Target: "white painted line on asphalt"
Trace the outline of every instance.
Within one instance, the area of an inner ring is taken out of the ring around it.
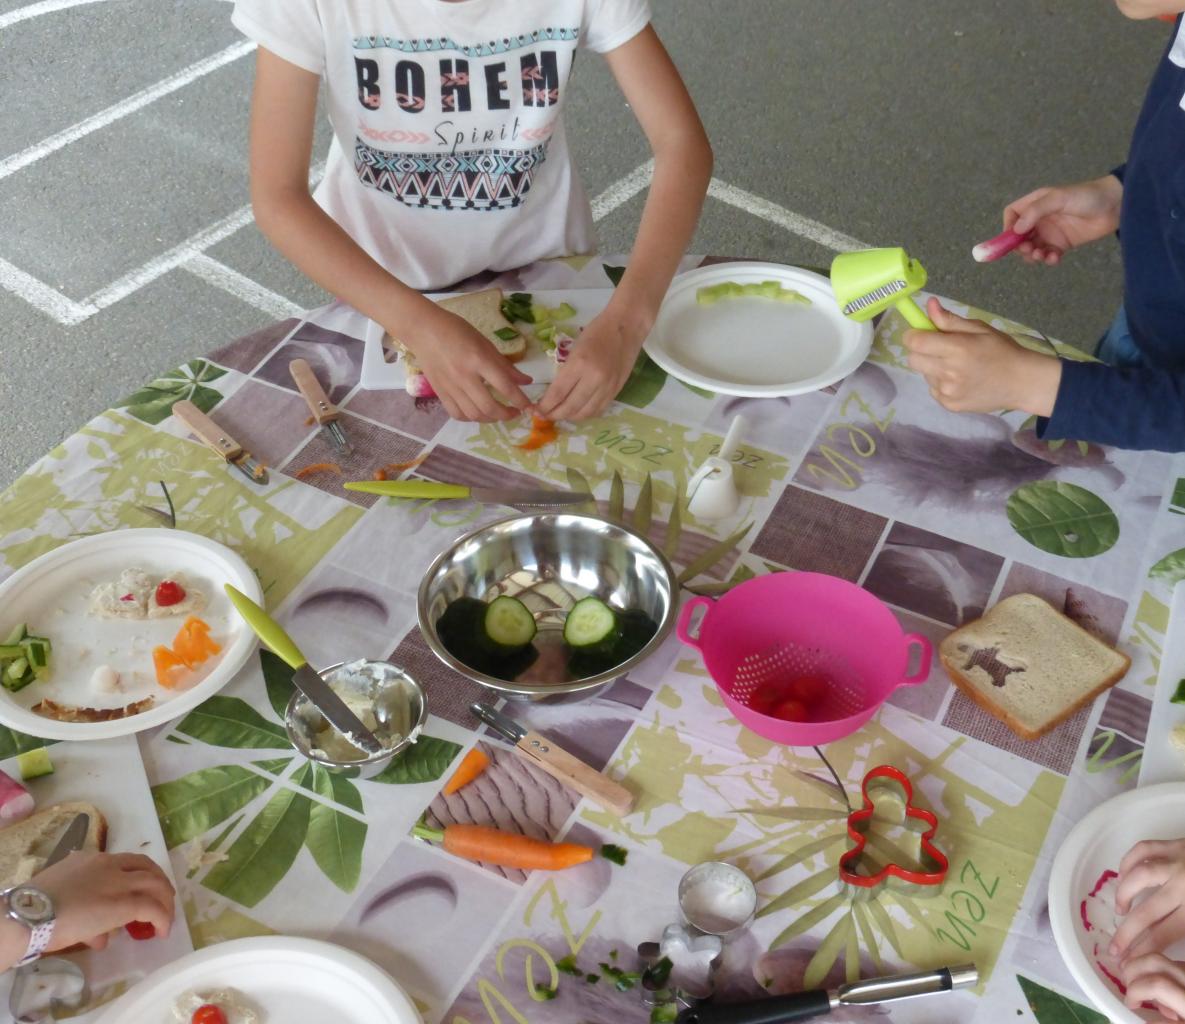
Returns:
[[[279,319],[303,316],[304,310],[297,304],[219,261],[202,253],[181,264],[181,268],[250,305]]]
[[[635,196],[649,185],[653,172],[654,160],[650,159],[632,172],[608,187],[591,201],[593,221],[599,221]]]
[[[31,146],[0,161],[0,180],[57,151],[119,120],[180,89],[186,85],[252,52],[255,48],[255,42],[243,41],[189,66],[145,89]]]
[[[0,257],[0,286],[24,300],[37,309],[64,325],[71,326],[81,322],[97,312],[97,308],[92,305],[75,301]]]
[[[14,10],[0,16],[0,31],[14,24],[40,16],[84,5],[104,1],[102,0],[43,0]]]
[[[834,251],[843,252],[872,248],[868,244],[853,237],[837,231],[820,222],[793,212],[771,201],[747,191],[713,178],[709,184],[708,196],[729,204],[765,221],[775,224],[798,236],[806,238]]]

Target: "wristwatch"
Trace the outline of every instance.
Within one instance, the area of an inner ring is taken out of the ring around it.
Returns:
[[[0,898],[3,902],[5,916],[27,927],[30,931],[29,945],[24,956],[16,965],[23,966],[37,960],[49,947],[55,926],[55,910],[51,896],[35,886],[24,884],[11,887],[0,892]]]

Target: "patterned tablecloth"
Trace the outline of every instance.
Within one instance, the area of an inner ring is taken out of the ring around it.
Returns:
[[[374,781],[331,776],[292,754],[280,722],[289,684],[280,663],[264,652],[220,694],[140,743],[195,946],[272,931],[327,938],[373,957],[414,995],[428,1022],[566,1024],[650,1019],[632,982],[637,947],[676,918],[675,885],[687,866],[710,858],[736,862],[758,881],[761,909],[752,928],[729,946],[718,987],[730,997],[759,996],[877,972],[976,961],[985,980],[979,990],[871,1012],[894,1022],[1103,1021],[1081,999],[1052,942],[1045,896],[1052,857],[1069,828],[1097,803],[1135,784],[1173,583],[1185,576],[1185,481],[1178,458],[1040,441],[1023,414],[952,416],[938,407],[902,358],[903,321],[891,314],[878,325],[872,358],[840,386],[787,400],[731,399],[687,388],[644,359],[605,418],[563,428],[558,442],[533,453],[517,448],[525,428],[462,424],[400,392],[368,392],[357,387],[366,321],[335,305],[255,333],[156,380],[77,432],[0,495],[0,578],[79,533],[158,525],[137,506],[162,504],[159,481],[167,484],[180,526],[238,550],[260,575],[268,605],[316,664],[369,655],[401,663],[425,685],[433,716],[413,752]],[[814,751],[778,747],[741,728],[724,707],[697,655],[674,639],[600,698],[572,706],[518,706],[518,716],[639,792],[637,812],[618,822],[528,766],[474,724],[465,708],[480,688],[438,663],[416,629],[415,591],[428,562],[458,534],[506,512],[462,502],[390,501],[344,491],[334,473],[295,474],[315,462],[341,461],[347,480],[425,455],[418,476],[473,484],[566,483],[574,468],[607,500],[614,471],[625,479],[628,508],[649,473],[655,512],[650,534],[661,543],[675,493],[741,411],[750,425],[736,463],[743,505],[726,523],[684,521],[675,562],[683,568],[747,524],[753,527],[699,584],[788,569],[820,571],[859,582],[894,608],[903,626],[935,640],[1010,593],[1036,592],[1133,657],[1132,671],[1120,686],[1038,742],[1023,742],[955,690],[937,665],[924,685],[899,690],[866,727],[826,751],[853,797],[867,768],[892,762],[913,777],[920,802],[937,812],[953,869],[942,894],[926,901],[892,894],[855,906],[837,887],[836,865],[845,837],[841,800]],[[558,874],[483,869],[408,837],[423,814],[433,823],[484,822],[542,837],[618,843],[630,852],[624,867],[604,859]],[[612,264],[574,258],[491,279],[506,291],[562,291],[586,321],[612,293]],[[252,486],[189,438],[170,413],[178,399],[191,398],[275,469],[268,486]],[[288,361],[307,358],[344,414],[357,454],[342,462],[313,425],[289,375]],[[453,797],[440,793],[452,765],[475,743],[490,753],[492,768]],[[1021,326],[972,310],[1032,344],[1047,344]],[[21,739],[0,734],[1,757]],[[1047,522],[1025,526],[1019,506]]]

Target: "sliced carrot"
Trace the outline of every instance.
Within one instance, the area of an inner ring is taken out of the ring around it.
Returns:
[[[337,464],[332,462],[321,462],[308,465],[297,471],[294,476],[298,479],[302,479],[308,476],[316,473],[329,472],[340,476],[343,472],[342,468]]]
[[[452,795],[481,775],[490,764],[490,759],[480,748],[474,747],[465,757],[445,786],[443,790],[444,795]]]
[[[174,638],[172,646],[174,653],[192,669],[212,656],[220,652],[221,648],[210,636],[210,626],[198,617],[190,616],[186,620]]]
[[[179,680],[174,673],[189,666],[175,653],[164,645],[155,647],[152,653],[156,680],[162,688],[173,689],[178,685]]]
[[[442,844],[445,850],[461,858],[500,866],[526,869],[559,870],[587,862],[592,859],[594,851],[590,847],[572,843],[553,843],[517,834],[503,832],[486,826],[466,824],[451,824],[441,831],[417,824],[412,833],[420,838]]]
[[[554,422],[533,414],[531,432],[525,441],[516,446],[521,449],[530,451],[537,450],[548,444],[555,442],[558,438],[558,431]]]

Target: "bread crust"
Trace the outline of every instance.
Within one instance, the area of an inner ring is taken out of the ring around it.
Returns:
[[[948,650],[961,634],[978,626],[991,616],[994,609],[990,609],[980,618],[965,624],[948,635],[939,646],[939,658],[951,681],[970,699],[986,712],[1001,721],[1016,734],[1026,740],[1035,740],[1045,735],[1087,706],[1122,679],[1130,668],[1131,660],[1128,655],[1108,645],[1052,606],[1044,602],[1054,614],[1059,616],[1068,626],[1082,634],[1093,644],[1099,644],[1114,652],[1121,660],[1121,664],[1089,691],[1082,695],[1036,729],[1031,728],[1007,710],[991,701],[976,682],[967,676],[948,654]]]

